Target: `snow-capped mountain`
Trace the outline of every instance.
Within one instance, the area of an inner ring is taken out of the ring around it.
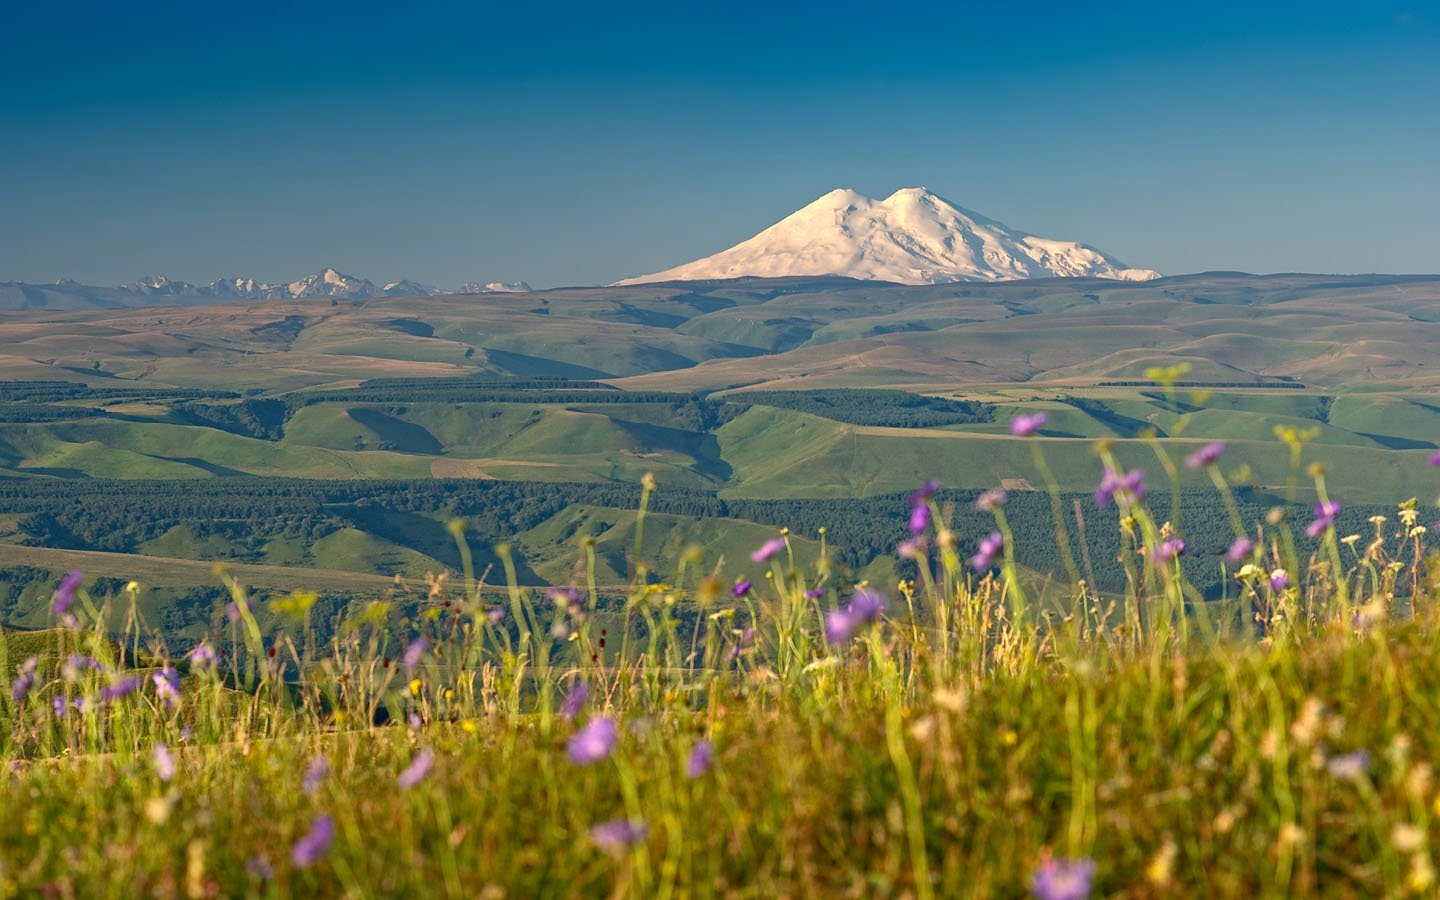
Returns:
[[[368,280],[347,275],[327,267],[319,272],[302,278],[283,286],[284,293],[290,298],[297,299],[313,297],[341,297],[355,299],[364,299],[383,295],[383,291],[376,285]]]
[[[437,288],[407,279],[402,279],[398,281],[385,284],[381,290],[384,295],[393,297],[404,296],[424,296],[450,293]]]
[[[319,297],[353,299],[366,299],[389,296],[419,296],[446,293],[440,289],[406,279],[388,283],[382,287],[369,280],[345,274],[330,266],[315,273],[287,283],[272,284],[245,277],[223,278],[201,286],[160,276],[146,276],[132,283],[122,285],[121,289],[149,296],[246,300],[302,299]]]
[[[1075,242],[1036,237],[956,206],[923,188],[906,188],[878,201],[847,189],[834,190],[753,237],[723,252],[663,271],[615,282],[620,285],[666,281],[761,277],[840,275],[858,279],[914,284],[1058,277],[1097,277],[1124,280],[1146,280],[1161,277],[1157,271],[1131,268],[1097,249]]]
[[[200,306],[233,301],[303,300],[313,298],[350,299],[397,298],[454,294],[517,292],[532,290],[526,282],[469,283],[455,290],[448,290],[407,279],[388,282],[382,285],[328,268],[288,283],[271,283],[245,277],[223,278],[201,285],[153,274],[115,287],[85,285],[69,279],[62,279],[52,284],[29,284],[17,282],[0,282],[0,309],[65,309],[69,310],[157,306]]]
[[[526,281],[506,282],[492,281],[486,283],[468,282],[460,286],[456,292],[462,294],[499,293],[519,293],[534,290]]]

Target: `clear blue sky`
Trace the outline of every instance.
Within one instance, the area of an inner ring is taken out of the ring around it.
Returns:
[[[710,2],[575,4],[68,2],[8,4],[0,22],[0,280],[117,282],[152,272],[198,281],[231,274],[286,280],[327,265],[374,279],[412,278],[448,286],[467,280],[527,280],[538,286],[601,282],[667,267],[730,246],[836,186],[882,196],[901,186],[924,185],[958,203],[1035,234],[1088,241],[1132,264],[1174,273],[1221,268],[1255,271],[1440,272],[1440,11],[1433,2],[1047,4]]]

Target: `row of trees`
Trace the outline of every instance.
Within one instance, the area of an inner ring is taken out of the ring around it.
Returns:
[[[229,478],[192,481],[0,481],[0,509],[24,515],[20,526],[32,545],[131,552],[177,525],[188,525],[201,539],[215,534],[258,553],[268,540],[281,535],[306,545],[340,528],[354,527],[458,567],[458,553],[444,523],[454,517],[466,520],[468,537],[478,550],[532,529],[574,504],[630,510],[639,506],[639,488],[620,483],[548,483],[453,479],[359,481]],[[727,499],[700,490],[661,488],[650,499],[653,512],[697,518],[742,520],[782,528],[813,538],[823,527],[840,561],[856,569],[893,552],[906,536],[907,495],[896,494],[860,499]],[[1190,547],[1181,561],[1193,583],[1209,596],[1217,595],[1224,587],[1219,558],[1235,537],[1229,518],[1213,492],[1199,490],[1182,494],[1181,519],[1174,525]],[[1100,509],[1089,494],[1067,494],[1061,499],[1079,567],[1102,590],[1121,590],[1126,577],[1117,560],[1121,547],[1114,509]],[[1007,507],[1019,561],[1037,571],[1064,574],[1049,497],[1036,491],[1011,494]],[[977,541],[994,528],[994,516],[975,508],[976,491],[943,491],[937,497],[950,516],[962,553],[971,554]],[[1279,501],[1243,491],[1239,497],[1241,517],[1253,529]],[[1388,511],[1379,507],[1349,507],[1336,527],[1363,535],[1371,530],[1367,518]],[[1163,519],[1172,508],[1169,495],[1154,492],[1149,503]],[[1309,516],[1303,508],[1287,508],[1300,533]],[[1302,556],[1315,546],[1296,533]]]

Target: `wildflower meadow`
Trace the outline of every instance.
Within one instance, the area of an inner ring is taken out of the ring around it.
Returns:
[[[196,645],[176,646],[143,619],[131,590],[92,598],[75,572],[54,586],[51,629],[3,634],[0,663],[9,680],[0,735],[0,896],[891,897],[1429,896],[1435,893],[1440,744],[1440,562],[1419,500],[1405,500],[1364,535],[1338,534],[1322,460],[1307,462],[1304,435],[1282,432],[1279,447],[1315,494],[1311,517],[1241,521],[1231,495],[1223,443],[1183,456],[1157,440],[1153,473],[1119,465],[1104,443],[1096,446],[1096,497],[1119,532],[1127,589],[1103,594],[1088,584],[1063,515],[1055,539],[1069,577],[1043,575],[1015,557],[1004,490],[979,496],[993,528],[959,536],[933,482],[912,494],[901,557],[915,563],[913,580],[841,586],[828,557],[799,566],[783,529],[742,560],[643,560],[644,497],[637,515],[633,578],[623,598],[596,585],[593,541],[578,546],[588,578],[544,593],[519,587],[507,548],[505,578],[465,571],[431,580],[428,598],[412,609],[380,601],[353,604],[318,640],[310,594],[270,602],[285,627],[266,630],[244,585],[221,573],[231,594],[224,627]],[[1205,601],[1186,580],[1183,509],[1151,509],[1147,491],[1183,468],[1208,473],[1233,520],[1234,540],[1222,557],[1227,598]],[[1013,420],[1012,435],[1028,439],[1045,423],[1043,413]],[[1302,530],[1320,550],[1297,556]]]

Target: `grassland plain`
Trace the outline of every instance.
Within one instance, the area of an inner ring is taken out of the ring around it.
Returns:
[[[0,473],[33,476],[133,478],[206,478],[254,475],[330,478],[485,477],[516,480],[632,482],[652,470],[667,484],[718,490],[732,496],[871,494],[894,491],[930,474],[944,474],[949,485],[983,487],[1004,471],[1007,477],[1033,479],[1029,448],[986,421],[905,428],[854,424],[814,403],[807,411],[777,408],[776,394],[737,391],[658,402],[610,390],[607,403],[583,403],[584,392],[531,390],[503,401],[439,400],[432,392],[412,402],[373,402],[357,387],[324,392],[322,402],[306,402],[304,393],[283,395],[292,406],[273,438],[250,436],[221,421],[198,421],[191,400],[128,402],[76,399],[64,404],[17,405],[0,425]],[[1422,390],[1353,394],[1310,389],[1183,388],[1173,405],[1153,388],[1028,384],[1023,387],[988,384],[962,388],[922,386],[933,397],[981,398],[999,419],[1024,411],[1043,411],[1051,418],[1044,434],[1062,489],[1083,490],[1094,478],[1094,459],[1087,438],[1109,437],[1135,449],[1120,452],[1143,457],[1154,439],[1180,453],[1212,438],[1234,441],[1257,487],[1270,489],[1284,482],[1284,460],[1260,451],[1280,427],[1313,431],[1312,442],[1331,451],[1343,500],[1384,501],[1423,470],[1440,420],[1440,410]],[[17,421],[32,409],[42,421]]]
[[[374,600],[326,610],[301,592],[257,604],[237,580],[228,581],[232,614],[197,644],[146,630],[123,592],[99,603],[69,576],[52,593],[50,631],[2,634],[0,668],[14,675],[0,741],[8,801],[0,806],[0,887],[14,895],[767,896],[1244,896],[1431,896],[1435,889],[1440,653],[1435,640],[1440,559],[1414,500],[1375,520],[1363,546],[1340,531],[1340,509],[1327,503],[1293,522],[1238,521],[1226,563],[1240,602],[1198,604],[1180,561],[1188,548],[1147,500],[1143,482],[1101,447],[1109,473],[1102,484],[1131,588],[1108,598],[1077,584],[1045,587],[1021,576],[1003,496],[982,499],[996,530],[968,560],[931,484],[911,496],[907,556],[917,576],[896,586],[840,586],[828,554],[775,530],[760,531],[722,568],[699,566],[687,552],[663,563],[649,555],[673,526],[641,505],[624,532],[606,511],[577,511],[571,526],[597,536],[581,543],[574,589],[483,591],[468,568],[410,605]],[[624,604],[606,610],[597,585],[610,540],[630,543]],[[1228,497],[1218,444],[1192,461]],[[1041,423],[1025,417],[1011,427],[1032,435]],[[1297,526],[1319,543],[1303,556]],[[289,624],[267,634],[260,615]]]
[[[1431,894],[1437,571],[1416,495],[1431,499],[1440,404],[1434,402],[1435,278],[1216,275],[1131,284],[1070,281],[912,288],[804,278],[539,292],[517,296],[258,304],[77,314],[6,312],[0,326],[0,376],[0,416],[0,622],[7,630],[0,666],[12,681],[0,741],[14,799],[0,810],[0,888],[7,894],[815,895],[1006,896],[1066,875],[1098,895]],[[955,489],[904,504],[914,486],[932,477]],[[652,472],[665,489],[627,492]]]
[[[365,301],[262,302],[198,308],[89,311],[81,313],[6,311],[0,318],[0,376],[15,379],[145,380],[176,386],[237,385],[282,390],[359,378],[491,374],[615,377],[622,386],[705,391],[765,383],[771,387],[900,386],[943,379],[953,382],[1078,381],[1141,375],[1146,368],[1189,362],[1205,380],[1244,381],[1283,375],[1328,388],[1372,384],[1428,389],[1436,385],[1440,324],[1432,313],[1440,282],[1433,276],[1261,276],[1211,272],[1136,284],[1076,279],[924,286],[879,285],[842,279],[760,279],[531,292],[527,294],[399,298]]]

